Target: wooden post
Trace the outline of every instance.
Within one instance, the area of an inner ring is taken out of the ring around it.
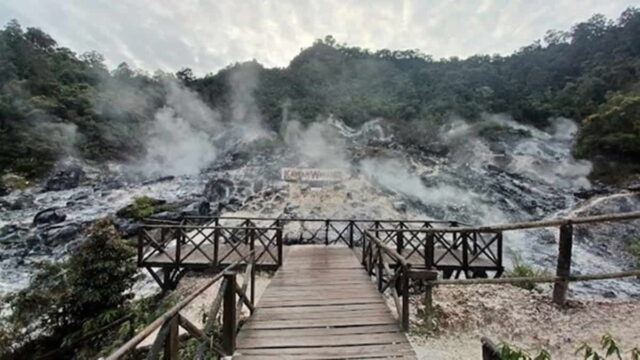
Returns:
[[[369,240],[367,238],[365,233],[363,231],[362,234],[362,263],[365,267],[366,270],[366,245]]]
[[[435,258],[434,249],[434,238],[436,236],[432,233],[427,233],[426,235],[425,246],[425,256],[424,254],[425,265],[426,269],[432,269],[434,265]]]
[[[138,267],[142,267],[142,261],[144,254],[143,247],[144,247],[143,243],[144,235],[144,228],[140,228],[138,231],[138,245],[137,249],[138,253],[138,257],[137,261]]]
[[[377,249],[377,264],[376,275],[377,279],[378,291],[382,291],[383,285],[383,267],[382,250],[379,246]]]
[[[461,233],[460,234],[462,241],[462,268],[466,277],[468,277],[469,263],[468,264],[469,254],[468,233]]]
[[[502,360],[500,353],[493,343],[487,338],[482,336],[481,340],[482,346],[482,359],[485,360]]]
[[[400,230],[396,232],[397,236],[396,243],[396,249],[398,253],[398,254],[402,255],[404,244],[403,232],[400,228]]]
[[[569,284],[568,277],[571,272],[572,242],[573,234],[573,228],[572,223],[568,222],[560,227],[559,242],[559,250],[556,275],[565,279],[555,282],[553,294],[553,302],[561,306],[565,305],[568,291]]]
[[[220,238],[219,219],[215,217],[214,228],[214,262],[216,267],[219,266],[219,244]]]
[[[325,220],[325,246],[329,245],[329,226],[330,222],[329,220]]]
[[[437,280],[437,272],[427,272],[426,277],[427,281],[425,281],[425,291],[423,299],[425,322],[427,329],[431,330],[435,329],[435,320],[436,316],[435,309],[433,305],[433,291],[434,287],[429,280]]]
[[[276,231],[277,243],[278,260],[277,263],[278,268],[282,266],[283,260],[283,232],[282,227],[278,227]]]
[[[403,331],[409,331],[409,310],[410,312],[409,305],[409,278],[410,264],[402,269],[402,312],[401,316],[402,328]]]
[[[224,289],[223,308],[222,340],[222,347],[226,354],[225,355],[231,356],[235,353],[237,324],[236,323],[237,319],[236,308],[236,290],[235,292],[236,278],[235,273],[224,273],[224,279],[226,279],[226,288]]]
[[[170,319],[169,332],[165,343],[164,360],[176,360],[180,357],[178,356],[179,342],[179,319],[177,314],[174,317]]]
[[[350,221],[348,227],[349,225],[349,247],[352,248],[354,247],[354,240],[353,236],[354,226],[354,222],[352,221]]]

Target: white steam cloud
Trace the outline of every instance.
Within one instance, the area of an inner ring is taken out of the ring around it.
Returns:
[[[231,87],[231,108],[232,126],[239,128],[243,139],[248,142],[267,136],[268,132],[264,128],[260,111],[255,100],[254,93],[258,86],[259,82],[258,76],[260,68],[258,64],[248,63],[234,69],[229,76],[229,84]]]
[[[219,113],[209,108],[195,93],[180,86],[174,82],[166,82],[167,91],[166,106],[158,110],[154,116],[154,120],[148,132],[145,145],[146,155],[140,162],[138,168],[142,174],[149,176],[172,175],[185,175],[196,174],[216,159],[216,149],[213,143],[214,138],[222,129]]]
[[[306,126],[296,120],[289,120],[285,115],[281,132],[286,145],[299,156],[301,162],[300,166],[310,167],[340,169],[346,169],[350,166],[346,157],[348,151],[346,142],[339,130],[328,121],[316,121]]]

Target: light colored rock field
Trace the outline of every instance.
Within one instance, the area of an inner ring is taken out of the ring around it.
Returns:
[[[598,349],[601,336],[608,332],[618,341],[622,349],[629,351],[635,347],[640,348],[640,302],[571,301],[567,309],[561,309],[553,305],[548,294],[532,292],[508,285],[474,285],[470,286],[442,286],[434,291],[434,303],[439,309],[439,334],[428,336],[415,332],[409,337],[420,359],[429,360],[469,360],[482,358],[480,338],[485,336],[498,343],[503,341],[527,350],[546,349],[551,353],[554,360],[583,359],[574,353],[583,341]],[[416,310],[420,307],[421,297],[417,296],[412,299],[414,321],[417,321]]]

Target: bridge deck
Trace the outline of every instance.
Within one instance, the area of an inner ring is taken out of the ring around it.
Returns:
[[[284,264],[271,281],[259,302],[256,311],[242,328],[238,336],[236,359],[379,359],[384,358],[417,359],[405,335],[401,332],[397,321],[383,299],[351,250],[346,247],[332,247],[305,245],[290,247]]]

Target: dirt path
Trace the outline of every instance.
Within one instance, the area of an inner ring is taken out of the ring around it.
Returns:
[[[429,336],[416,332],[411,337],[412,343],[420,358],[426,360],[481,359],[480,337],[487,336],[495,342],[504,341],[525,349],[547,349],[556,360],[581,359],[574,352],[584,341],[597,348],[601,337],[605,333],[611,333],[619,342],[622,348],[628,351],[635,347],[640,347],[640,302],[572,301],[567,309],[560,309],[552,304],[548,295],[524,290],[508,285],[474,285],[476,286],[440,287],[434,294],[435,304],[440,310],[438,334]],[[421,299],[415,296],[413,310],[418,309]]]

